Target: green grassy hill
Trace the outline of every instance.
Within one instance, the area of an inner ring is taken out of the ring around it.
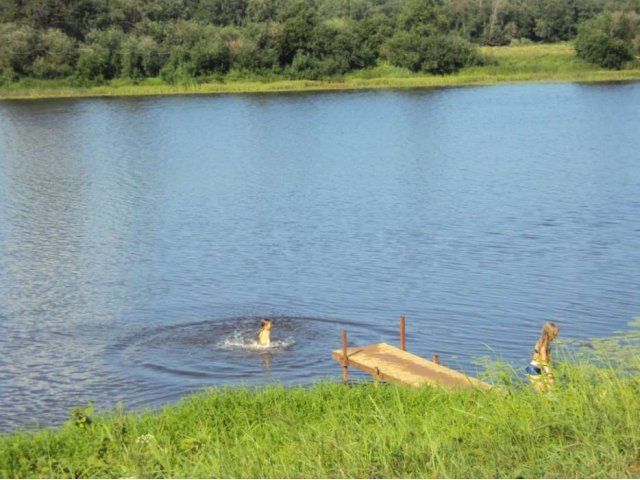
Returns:
[[[602,342],[587,355],[572,355],[559,362],[556,375],[558,382],[554,391],[538,395],[525,383],[519,381],[517,373],[495,364],[489,369],[504,388],[490,391],[447,391],[437,388],[412,389],[384,384],[360,383],[345,386],[338,383],[323,383],[307,388],[286,388],[282,387],[213,389],[156,412],[136,414],[117,409],[109,414],[94,416],[90,409],[76,409],[62,428],[30,433],[22,432],[0,437],[0,476],[14,478],[125,477],[222,478],[379,478],[427,478],[431,477],[484,478],[619,478],[640,476],[640,356],[637,342],[624,347],[617,342]]]

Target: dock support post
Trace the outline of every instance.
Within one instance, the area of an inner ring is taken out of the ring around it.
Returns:
[[[347,344],[347,334],[346,330],[342,330],[342,352],[343,360],[342,364],[343,368],[343,372],[342,377],[344,385],[348,382],[348,367]]]
[[[406,351],[406,336],[405,321],[405,317],[401,315],[400,320],[400,348],[402,351]]]

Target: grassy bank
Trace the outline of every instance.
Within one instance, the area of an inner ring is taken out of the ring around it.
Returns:
[[[482,85],[512,82],[590,82],[635,81],[640,80],[640,64],[624,70],[606,70],[579,60],[570,44],[560,44],[542,45],[530,45],[499,47],[484,47],[480,50],[487,60],[485,66],[466,68],[455,74],[446,76],[414,74],[407,70],[387,65],[381,65],[375,68],[356,72],[339,79],[318,81],[304,80],[285,80],[277,77],[261,78],[247,78],[234,72],[219,82],[170,85],[157,78],[144,80],[136,84],[122,80],[116,80],[103,85],[87,87],[72,86],[67,83],[58,81],[28,81],[0,87],[0,99],[27,99],[73,97],[192,94],[253,93],[304,91],[326,91],[372,89],[395,89]]]
[[[59,429],[0,437],[0,477],[208,477],[239,478],[284,477],[343,478],[412,477],[606,478],[640,477],[640,358],[636,347],[613,367],[608,356],[560,361],[557,372],[558,387],[550,394],[536,394],[525,384],[515,382],[501,391],[469,391],[449,392],[433,388],[413,389],[388,385],[327,383],[308,388],[216,389],[186,399],[159,412],[134,415],[120,410],[88,420],[81,412]],[[515,377],[509,370],[500,370],[502,379]]]

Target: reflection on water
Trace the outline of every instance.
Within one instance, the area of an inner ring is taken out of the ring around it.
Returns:
[[[436,350],[448,365],[472,369],[472,357],[487,354],[487,347],[512,362],[524,362],[544,320],[557,320],[564,335],[577,339],[611,334],[640,313],[640,164],[636,161],[640,145],[640,84],[608,86],[576,85],[529,85],[405,92],[0,102],[0,429],[63,420],[71,407],[94,399],[98,407],[158,405],[210,384],[307,383],[340,373],[330,356],[345,326],[353,343],[397,342],[397,316],[407,315],[408,349],[429,358]],[[278,318],[274,347],[266,352],[251,347],[261,316]]]

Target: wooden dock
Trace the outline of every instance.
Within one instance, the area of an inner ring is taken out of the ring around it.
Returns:
[[[404,317],[401,317],[401,348],[397,348],[385,343],[373,344],[360,347],[346,348],[346,331],[342,335],[342,349],[332,351],[332,357],[343,366],[343,382],[348,380],[348,367],[353,367],[370,374],[377,380],[385,381],[415,387],[426,385],[437,385],[448,389],[469,388],[491,389],[492,385],[439,364],[438,356],[434,354],[434,362],[405,351]]]

